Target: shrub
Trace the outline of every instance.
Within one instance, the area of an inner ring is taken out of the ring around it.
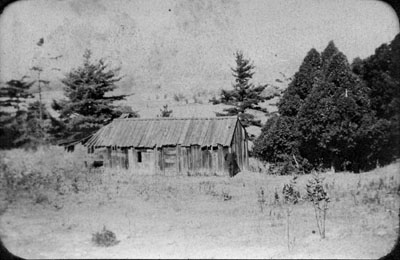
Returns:
[[[32,153],[21,149],[16,149],[0,152],[0,189],[7,195],[7,200],[12,201],[19,195],[28,193],[35,201],[38,192],[54,191],[61,195],[69,191],[73,191],[78,192],[80,188],[78,181],[86,177],[87,170],[84,166],[84,156],[78,152],[71,153],[65,152],[62,147],[42,147]]]
[[[264,173],[268,171],[268,167],[262,162],[258,159],[253,157],[250,157],[249,160],[249,169],[251,172],[255,172]]]
[[[312,204],[314,208],[317,225],[319,233],[321,238],[325,238],[325,227],[326,215],[328,208],[328,204],[330,201],[329,197],[324,188],[323,183],[324,179],[316,172],[314,172],[312,177],[306,185],[307,193],[307,198]]]
[[[299,140],[299,134],[296,130],[295,122],[293,118],[278,116],[274,116],[268,119],[268,120],[262,128],[260,136],[255,140],[253,150],[256,157],[264,161],[275,162],[283,162],[287,160],[288,155],[298,153]]]
[[[257,192],[258,199],[257,202],[258,202],[260,207],[260,211],[263,212],[265,203],[266,203],[266,201],[264,189],[263,187],[260,187],[259,192]]]
[[[120,241],[117,240],[116,237],[115,233],[109,230],[107,230],[105,226],[103,226],[103,230],[94,234],[92,234],[92,240],[95,245],[103,247],[108,247],[113,246],[119,243]]]
[[[47,195],[42,193],[38,193],[35,197],[35,203],[37,204],[48,203],[49,201],[49,199]]]
[[[283,161],[276,162],[269,165],[269,169],[268,170],[271,174],[276,175],[282,175],[303,174],[308,173],[312,170],[312,165],[308,163],[307,159],[303,158],[296,158],[293,154],[292,156],[286,155],[282,155],[281,157]]]
[[[185,96],[181,93],[177,93],[179,94],[174,94],[173,98],[176,102],[180,102],[180,101],[185,99]]]
[[[293,211],[293,206],[298,203],[298,202],[300,198],[300,193],[297,189],[296,187],[297,181],[296,182],[297,176],[294,176],[292,180],[291,180],[289,184],[284,184],[284,186],[282,192],[283,197],[285,205],[286,205],[286,221],[287,219],[286,226],[287,242],[288,248],[289,250],[293,249],[295,241],[295,237],[294,236],[292,240],[290,234],[290,218],[291,214]]]
[[[232,199],[232,195],[229,195],[231,194],[227,191],[222,191],[222,194],[221,195],[224,201],[227,201]]]

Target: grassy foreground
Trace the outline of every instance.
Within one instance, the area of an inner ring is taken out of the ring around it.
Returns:
[[[81,159],[85,155],[78,153],[66,153],[60,148],[52,147],[31,153],[20,150],[4,151],[0,153],[0,236],[10,251],[24,258],[207,258],[378,258],[388,253],[394,245],[399,230],[400,164],[396,163],[373,171],[360,174],[346,173],[322,174],[325,178],[324,187],[331,199],[326,220],[326,239],[319,238],[312,204],[303,199],[306,193],[305,185],[311,176],[299,176],[297,184],[302,199],[294,206],[291,216],[292,226],[291,233],[293,248],[288,251],[286,235],[286,213],[282,195],[283,185],[290,182],[291,176],[274,176],[263,173],[243,172],[234,177],[181,177],[135,176],[125,171],[86,170]],[[115,239],[107,246],[99,246],[99,242],[109,238]]]

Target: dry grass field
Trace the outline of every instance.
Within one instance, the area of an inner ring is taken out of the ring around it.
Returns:
[[[10,251],[24,258],[378,258],[388,253],[395,243],[399,230],[400,164],[396,163],[373,171],[359,174],[347,173],[321,173],[325,178],[324,186],[331,200],[326,218],[326,239],[321,239],[318,233],[313,208],[310,202],[302,199],[294,207],[291,215],[293,246],[290,251],[287,246],[286,231],[286,206],[283,202],[282,191],[283,185],[291,180],[292,176],[275,176],[262,172],[242,172],[233,178],[209,176],[173,177],[151,176],[137,176],[125,171],[85,170],[79,153],[66,153],[60,148],[52,147],[48,150],[42,148],[33,153],[16,150],[1,152],[0,227],[0,236]],[[114,245],[102,248],[92,240],[94,234],[105,229],[115,233]],[[298,178],[297,186],[303,199],[306,193],[305,185],[311,176],[305,175]]]

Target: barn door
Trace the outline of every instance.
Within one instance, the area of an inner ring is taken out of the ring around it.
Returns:
[[[177,155],[177,151],[176,147],[164,147],[163,150],[163,155],[164,171],[165,175],[169,176],[173,175],[177,175],[178,173]]]

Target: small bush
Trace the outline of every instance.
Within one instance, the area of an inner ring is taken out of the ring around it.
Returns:
[[[303,158],[296,158],[295,156],[283,155],[279,158],[282,160],[269,165],[269,170],[268,168],[269,173],[270,173],[274,175],[282,175],[303,174],[311,172],[312,168],[311,164],[305,159]]]
[[[160,114],[156,116],[159,117],[171,117],[171,116],[173,112],[173,110],[169,110],[168,108],[168,104],[167,104],[163,106],[163,109],[160,109]]]
[[[47,195],[42,193],[38,193],[35,197],[34,203],[35,202],[37,204],[48,203],[49,201],[49,199]]]
[[[228,194],[230,193],[226,191],[222,191],[222,194],[221,195],[224,201],[227,201],[232,199],[232,195]]]
[[[249,160],[249,170],[252,172],[266,173],[268,171],[268,167],[266,167],[266,165],[258,159],[253,157],[250,157]]]
[[[109,230],[107,230],[105,226],[103,226],[103,230],[92,235],[92,241],[95,245],[103,247],[108,247],[113,246],[119,243],[120,241],[117,240],[116,237],[115,233]]]
[[[265,202],[266,204],[265,192],[263,187],[260,187],[259,191],[257,193],[258,199],[257,201],[260,207],[260,211],[263,212],[264,210]]]
[[[180,101],[185,99],[185,96],[181,93],[177,93],[179,94],[174,94],[173,98],[176,102],[180,102]]]
[[[312,204],[314,208],[317,225],[319,233],[321,238],[325,238],[325,226],[326,216],[328,208],[328,203],[330,202],[330,198],[325,190],[323,185],[324,179],[316,172],[314,172],[312,179],[309,180],[306,186],[307,192],[307,198]]]
[[[77,151],[73,153],[68,153],[61,147],[41,147],[33,152],[26,151],[21,149],[16,149],[5,151],[0,151],[0,190],[5,192],[8,201],[12,202],[22,195],[30,197],[37,201],[37,193],[44,192],[53,191],[59,195],[63,195],[70,191],[77,192],[82,188],[78,184],[78,180],[82,180],[87,177],[87,170],[84,166],[85,156]]]
[[[297,204],[300,198],[300,193],[297,189],[296,184],[297,186],[297,176],[294,176],[292,180],[291,180],[289,184],[284,184],[284,186],[282,192],[284,203],[286,206],[286,226],[287,244],[289,251],[293,249],[295,241],[295,237],[291,238],[290,229],[291,231],[291,219],[290,217],[293,211],[293,206]]]
[[[279,195],[277,190],[275,188],[274,197],[274,204],[276,205],[280,205],[280,200]]]
[[[220,104],[222,102],[220,100],[215,97],[215,95],[208,101],[214,105]]]

